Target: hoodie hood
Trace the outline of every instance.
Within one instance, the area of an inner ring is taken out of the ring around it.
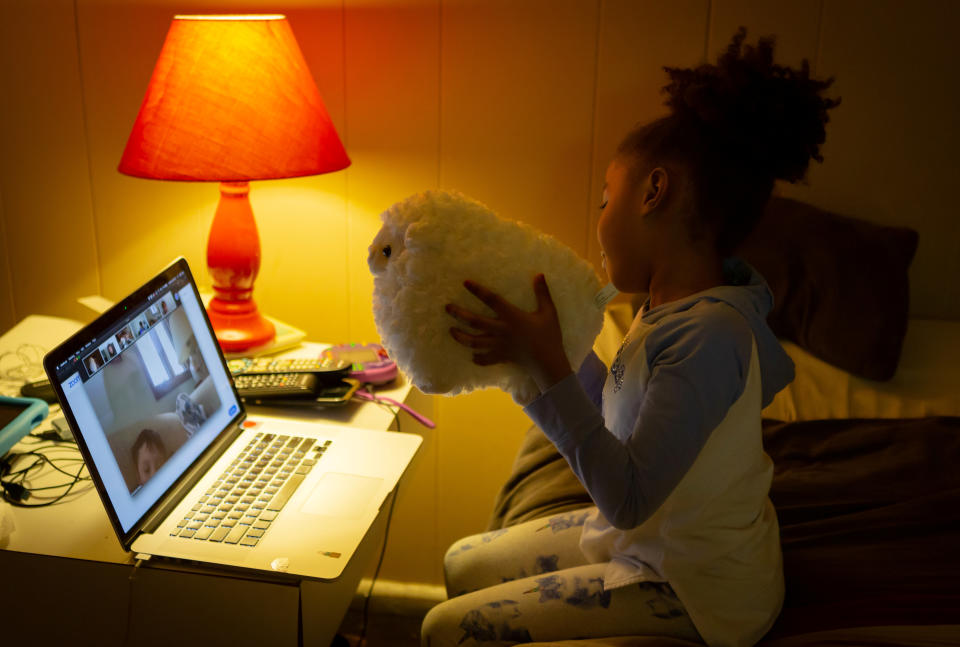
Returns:
[[[757,345],[762,387],[762,405],[766,407],[777,393],[794,379],[794,365],[767,323],[767,317],[774,304],[773,295],[761,274],[740,258],[730,258],[724,261],[723,270],[725,284],[699,292],[682,299],[662,304],[654,308],[649,308],[649,300],[643,304],[642,322],[654,324],[664,317],[689,309],[699,302],[704,300],[726,303],[742,315],[750,325]]]

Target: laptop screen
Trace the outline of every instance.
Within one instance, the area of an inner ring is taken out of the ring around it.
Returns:
[[[51,382],[56,382],[60,398],[95,470],[124,535],[131,531],[220,434],[243,413],[187,264],[182,258],[52,352],[45,361]]]

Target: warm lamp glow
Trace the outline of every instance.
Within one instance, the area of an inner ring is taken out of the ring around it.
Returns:
[[[229,16],[177,16],[173,20],[118,168],[123,174],[152,179],[221,182],[221,198],[209,237],[207,255],[216,294],[208,309],[221,346],[227,351],[242,351],[268,342],[273,336],[273,326],[259,314],[251,294],[260,263],[259,239],[247,196],[249,180],[285,178],[326,173],[346,168],[350,163],[285,16],[279,15],[233,15]]]
[[[282,20],[286,18],[283,14],[238,14],[234,15],[226,14],[221,14],[217,15],[176,15],[174,19],[181,20]]]

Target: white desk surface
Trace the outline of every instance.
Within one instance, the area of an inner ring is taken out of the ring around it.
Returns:
[[[132,563],[132,554],[123,551],[92,483],[84,480],[74,488],[74,492],[58,504],[41,508],[17,508],[0,501],[0,511],[12,516],[15,529],[6,542],[0,543],[0,548],[14,551],[116,563]],[[0,395],[18,396],[23,380],[44,379],[43,366],[20,379],[10,379],[10,366],[16,366],[15,356],[18,349],[28,353],[37,351],[23,345],[39,346],[46,353],[80,328],[80,322],[60,318],[32,315],[24,319],[0,338],[0,358],[7,358],[0,366]],[[312,410],[251,407],[247,411],[251,418],[270,416],[322,421],[339,425],[389,431],[394,422],[394,415],[385,408],[373,403],[353,401],[343,406]],[[411,390],[411,385],[401,375],[396,381],[377,389],[377,393],[404,403]],[[278,354],[278,357],[317,356],[327,344],[303,343],[300,347]],[[34,486],[64,482],[67,477],[45,466],[33,481]],[[25,439],[11,450],[19,453],[33,448],[31,440]],[[50,417],[37,429],[49,429],[49,420],[59,415],[59,407],[52,404]]]

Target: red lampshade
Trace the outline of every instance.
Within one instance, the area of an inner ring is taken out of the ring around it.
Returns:
[[[119,166],[121,173],[146,178],[172,180],[235,181],[283,178],[325,173],[346,168],[350,162],[285,16],[176,16],[172,22]]]
[[[220,197],[207,245],[207,262],[213,281],[214,296],[207,309],[220,345],[228,352],[243,352],[268,345],[276,333],[273,324],[261,315],[251,295],[260,264],[260,240],[248,198],[249,180],[286,178],[325,173],[346,168],[350,162],[284,15],[258,16],[176,16],[172,23],[118,168],[121,173],[151,179],[220,182]]]

